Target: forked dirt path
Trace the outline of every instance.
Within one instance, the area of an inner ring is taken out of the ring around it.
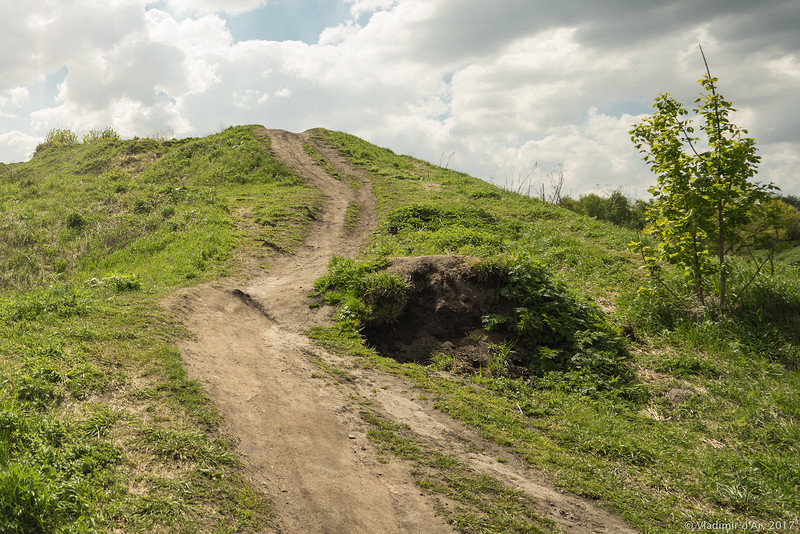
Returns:
[[[469,465],[529,494],[540,505],[541,515],[551,518],[566,532],[632,532],[621,519],[579,497],[563,493],[542,481],[540,476],[513,458],[512,454],[483,439],[414,396],[403,379],[370,369],[348,368],[354,380],[340,381],[324,379],[313,357],[347,368],[347,360],[321,350],[302,334],[303,329],[330,320],[325,310],[309,309],[306,297],[315,279],[323,274],[332,255],[354,255],[375,226],[374,203],[368,177],[335,151],[316,141],[310,133],[294,134],[277,130],[258,130],[257,135],[271,138],[271,152],[297,175],[325,192],[325,204],[303,245],[292,255],[275,258],[269,271],[244,282],[227,281],[189,289],[174,297],[168,305],[197,337],[180,345],[188,376],[199,380],[222,414],[226,432],[237,437],[237,450],[254,485],[270,496],[278,533],[447,533],[455,531],[436,513],[433,499],[422,494],[410,475],[410,467],[399,461],[380,462],[377,451],[367,438],[367,428],[359,414],[359,399],[369,399],[387,417],[410,426],[415,433],[441,451],[458,456]],[[362,184],[358,191],[329,175],[302,147],[309,142],[342,176],[353,175]],[[355,230],[347,232],[344,215],[351,201],[361,204],[361,221]],[[501,455],[511,460],[503,464],[495,460]]]

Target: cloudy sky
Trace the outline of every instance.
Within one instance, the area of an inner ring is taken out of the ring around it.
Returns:
[[[25,161],[49,129],[68,127],[82,134],[93,128],[112,127],[124,137],[158,135],[179,137],[207,135],[230,125],[255,124],[297,131],[319,126],[349,132],[380,145],[436,163],[449,162],[451,167],[509,188],[533,172],[533,181],[546,181],[546,175],[559,165],[566,171],[565,194],[617,188],[643,198],[654,179],[630,142],[628,130],[648,112],[657,93],[670,92],[688,105],[696,98],[704,68],[697,44],[702,44],[723,94],[737,106],[736,122],[756,138],[762,157],[760,181],[773,181],[789,194],[800,194],[800,5],[796,0],[561,0],[26,0],[0,0],[0,162]]]

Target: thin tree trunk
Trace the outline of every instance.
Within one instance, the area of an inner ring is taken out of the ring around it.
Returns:
[[[726,300],[727,278],[724,249],[724,237],[723,232],[720,231],[719,240],[719,258],[720,280],[720,308],[724,316],[726,313]]]
[[[693,272],[695,284],[695,289],[702,306],[705,306],[705,296],[703,286],[702,274],[697,241],[698,239],[695,234],[692,239],[693,247]]]
[[[726,301],[727,279],[725,260],[724,212],[725,210],[724,200],[719,200],[717,217],[718,229],[718,258],[720,273],[719,281],[720,283],[720,308],[723,315],[726,315]],[[721,186],[725,177],[721,160],[722,131],[721,126],[719,106],[716,91],[710,69],[701,45],[699,46],[710,83],[714,107],[715,126],[717,131],[717,141],[715,149],[717,169],[717,187]],[[730,181],[727,186],[730,188]]]

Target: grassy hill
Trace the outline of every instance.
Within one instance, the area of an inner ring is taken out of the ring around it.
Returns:
[[[320,196],[265,152],[269,142],[253,136],[251,127],[239,127],[201,139],[162,141],[152,139],[106,140],[43,147],[29,162],[3,166],[0,178],[0,532],[94,532],[118,528],[126,532],[253,531],[269,519],[264,499],[239,478],[238,463],[218,429],[219,417],[194,382],[187,381],[174,340],[187,334],[162,313],[157,302],[176,288],[234,273],[243,254],[263,255],[272,247],[289,250],[300,241]]]
[[[321,345],[353,355],[357,363],[404,376],[433,400],[437,408],[473,426],[567,490],[596,499],[643,532],[690,531],[702,523],[754,521],[767,529],[777,520],[796,521],[800,516],[800,281],[798,267],[776,263],[773,271],[738,295],[739,305],[730,319],[718,320],[704,310],[684,310],[647,287],[638,258],[627,249],[633,233],[376,146],[346,134],[319,129],[316,134],[371,174],[380,224],[358,261],[332,260],[328,275],[316,284],[322,302],[337,306],[339,324],[310,333]],[[269,142],[245,125],[197,140],[100,139],[41,147],[30,162],[0,166],[0,517],[9,532],[54,531],[255,531],[270,523],[266,500],[241,479],[238,463],[219,428],[219,417],[196,383],[186,379],[174,341],[187,333],[163,314],[157,302],[176,289],[236,273],[253,255],[268,263],[272,250],[289,251],[300,241],[322,197],[265,152]],[[515,305],[506,314],[487,317],[486,326],[515,335],[510,343],[490,343],[491,358],[476,367],[445,351],[420,362],[399,362],[370,348],[363,335],[376,320],[389,324],[406,296],[404,286],[384,270],[394,256],[444,255],[475,256],[475,268]],[[410,453],[401,430],[373,417],[375,445],[417,464],[418,483],[425,492],[456,492],[458,483]],[[463,532],[525,531],[523,523],[503,522],[510,511],[474,504],[456,523]]]
[[[364,252],[372,262],[384,256],[455,253],[477,255],[495,264],[500,256],[516,266],[535,264],[551,275],[553,280],[528,278],[529,283],[560,303],[587,297],[602,307],[607,321],[634,334],[620,358],[635,377],[596,389],[598,374],[578,364],[516,380],[481,370],[462,375],[460,384],[438,378],[436,370],[455,368],[447,358],[434,359],[431,365],[396,364],[374,355],[367,356],[374,365],[405,374],[435,396],[438,408],[475,426],[546,472],[561,486],[609,504],[637,528],[647,532],[673,532],[693,525],[752,520],[768,529],[771,519],[795,520],[798,515],[800,383],[800,278],[796,267],[781,265],[739,294],[739,307],[729,320],[718,320],[703,310],[683,310],[651,290],[646,291],[639,260],[626,248],[634,233],[496,188],[473,178],[401,156],[341,133],[321,132],[322,136],[372,173],[383,225]],[[540,322],[553,321],[552,308],[527,309]],[[347,346],[333,329],[316,334],[334,345]],[[737,265],[737,276],[747,279],[747,266]],[[561,281],[569,290],[552,292]]]

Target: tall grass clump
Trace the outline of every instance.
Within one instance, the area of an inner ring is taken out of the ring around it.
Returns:
[[[102,130],[92,129],[83,137],[83,143],[99,143],[120,141],[121,139],[118,133],[111,128],[108,127]]]

